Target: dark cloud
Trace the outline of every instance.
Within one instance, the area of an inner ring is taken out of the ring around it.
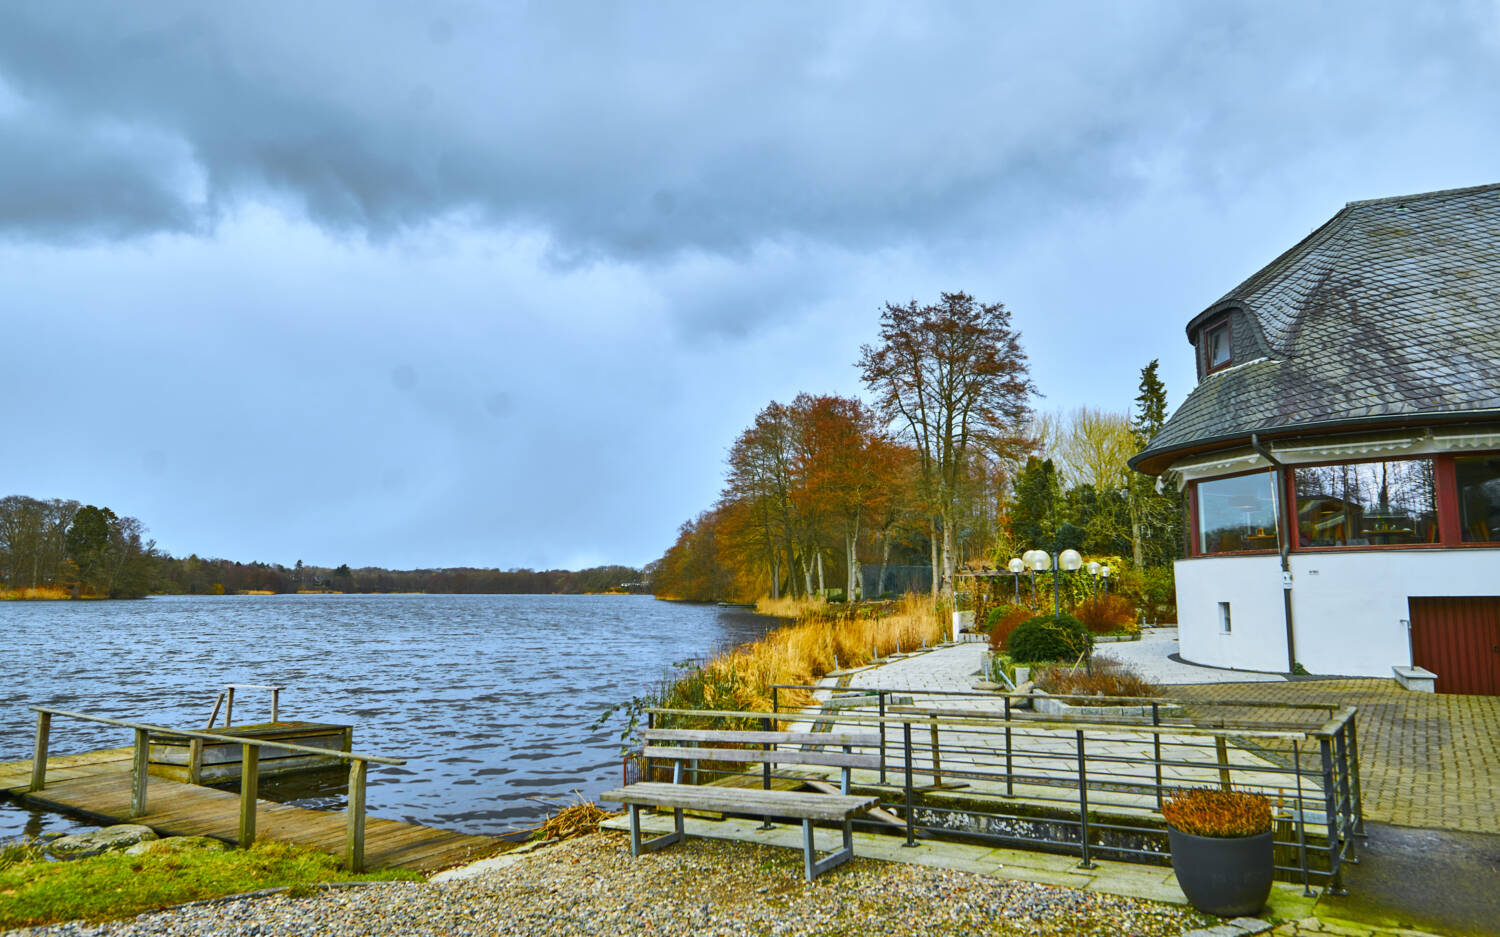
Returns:
[[[234,5],[185,3],[98,6],[87,17],[56,3],[9,7],[0,24],[0,76],[19,98],[0,138],[0,225],[19,235],[122,237],[153,230],[203,230],[245,202],[278,198],[327,228],[382,238],[457,214],[498,226],[542,229],[553,241],[552,262],[565,266],[607,257],[654,258],[691,248],[734,256],[768,240],[808,237],[862,250],[906,241],[957,240],[1042,216],[1062,205],[1128,199],[1147,188],[1149,164],[1178,149],[1204,157],[1181,168],[1211,184],[1369,124],[1416,115],[1434,88],[1478,102],[1500,77],[1485,38],[1494,16],[1480,7],[1169,4],[1090,7],[849,5],[652,5],[542,4],[500,7],[343,3]],[[202,178],[200,191],[181,184],[184,163]]]

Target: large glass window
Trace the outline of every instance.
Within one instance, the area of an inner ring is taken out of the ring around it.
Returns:
[[[1430,458],[1295,468],[1296,505],[1299,542],[1301,546],[1364,546],[1438,542],[1433,462]]]
[[[1454,459],[1462,538],[1463,542],[1500,542],[1500,455],[1462,456]]]
[[[1201,482],[1197,485],[1200,553],[1214,553],[1275,549],[1277,545],[1275,497],[1273,477],[1269,472]]]

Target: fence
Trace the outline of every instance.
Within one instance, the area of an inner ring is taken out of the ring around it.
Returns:
[[[881,689],[849,691],[812,710],[781,710],[779,691],[823,688],[781,685],[773,690],[773,713],[730,713],[667,709],[649,710],[648,723],[655,726],[707,726],[726,719],[788,724],[815,731],[860,728],[879,731],[880,769],[855,773],[855,786],[881,796],[882,806],[897,816],[908,845],[921,836],[950,837],[1075,853],[1088,868],[1096,857],[1161,862],[1166,856],[1162,801],[1180,787],[1213,786],[1260,792],[1272,799],[1277,876],[1310,887],[1315,881],[1342,895],[1342,864],[1357,860],[1355,839],[1363,833],[1355,711],[1352,707],[1149,699],[1049,697],[1043,701],[1053,712],[1026,710],[1033,697],[976,692]],[[770,773],[745,774],[735,765],[707,765],[697,776],[715,783],[770,785]],[[782,773],[778,777],[807,780],[809,775]]]

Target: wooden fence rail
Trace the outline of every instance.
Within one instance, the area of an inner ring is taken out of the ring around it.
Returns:
[[[34,705],[38,717],[30,789],[34,792],[44,791],[52,717],[70,718],[131,729],[134,733],[130,816],[139,817],[147,813],[147,793],[149,738],[152,733],[183,737],[197,741],[228,742],[241,746],[241,787],[238,842],[241,847],[249,846],[255,839],[260,750],[262,746],[336,758],[349,762],[348,805],[346,814],[345,861],[351,872],[363,871],[365,846],[365,782],[368,764],[405,765],[404,758],[340,751],[282,741],[266,741],[206,731],[180,729]]]

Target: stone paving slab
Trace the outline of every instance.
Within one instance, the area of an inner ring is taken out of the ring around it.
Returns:
[[[1153,682],[1165,686],[1186,684],[1284,682],[1287,678],[1280,674],[1209,667],[1172,660],[1170,656],[1179,652],[1178,628],[1143,628],[1141,640],[1136,641],[1101,643],[1096,645],[1095,658],[1114,660],[1126,665]]]

